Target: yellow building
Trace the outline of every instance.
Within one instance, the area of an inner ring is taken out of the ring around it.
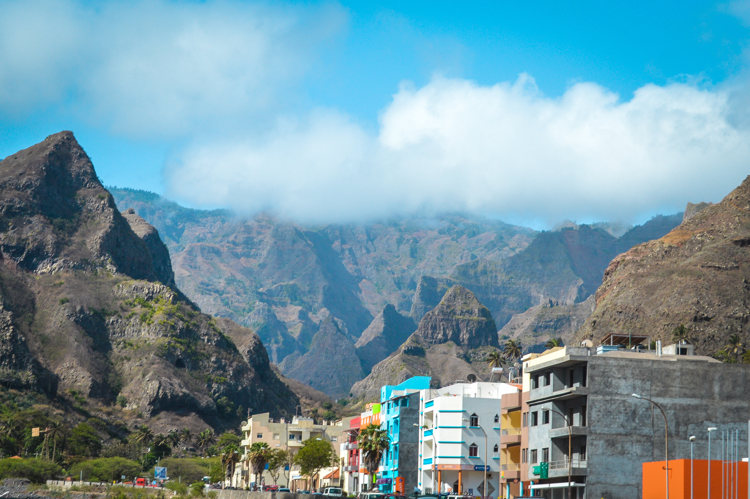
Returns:
[[[513,393],[503,395],[501,399],[500,432],[500,481],[501,489],[499,497],[506,498],[512,498],[519,495],[519,490],[521,459],[521,433],[522,429],[521,412],[522,392]]]

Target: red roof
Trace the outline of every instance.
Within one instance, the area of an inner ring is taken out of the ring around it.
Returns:
[[[355,416],[350,422],[350,429],[359,429],[361,425],[361,417],[359,416]]]
[[[325,479],[339,479],[340,475],[339,473],[339,469],[337,468],[327,475],[322,478]]]

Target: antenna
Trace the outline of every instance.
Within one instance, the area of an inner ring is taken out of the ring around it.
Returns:
[[[472,383],[476,382],[477,378],[477,377],[475,374],[471,373],[467,376],[467,380],[471,383]]]

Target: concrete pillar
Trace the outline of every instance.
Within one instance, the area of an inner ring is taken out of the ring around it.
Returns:
[[[462,494],[463,493],[462,476],[462,472],[460,469],[458,472],[458,491],[454,491],[454,493]]]

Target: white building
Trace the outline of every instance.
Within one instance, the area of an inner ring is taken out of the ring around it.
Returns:
[[[492,498],[498,498],[500,471],[500,400],[503,394],[519,392],[519,387],[510,384],[477,382],[473,383],[459,383],[439,389],[422,390],[420,404],[420,460],[418,486],[424,493],[450,492]],[[487,492],[483,491],[486,473]]]

